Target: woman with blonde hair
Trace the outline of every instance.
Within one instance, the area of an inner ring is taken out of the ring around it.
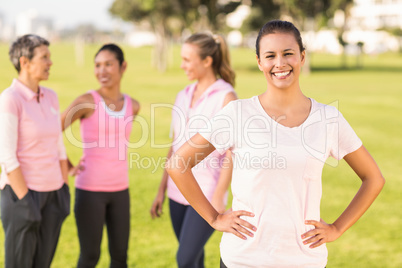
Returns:
[[[178,93],[172,115],[173,142],[168,154],[168,158],[184,143],[192,137],[198,130],[206,127],[205,122],[211,118],[223,107],[231,101],[237,99],[233,88],[234,84],[235,74],[230,65],[229,51],[226,42],[222,36],[203,33],[192,34],[184,43],[181,52],[182,61],[181,67],[185,72],[189,80],[196,80],[196,82],[188,86]],[[176,258],[179,267],[204,267],[204,246],[213,232],[213,228],[192,208],[168,175],[165,169],[158,193],[151,207],[151,214],[153,218],[161,216],[166,188],[168,193],[171,221],[177,238],[179,242],[179,247]],[[212,203],[217,211],[224,213],[225,209],[227,192],[231,177],[231,158],[229,153],[225,158],[214,152],[209,158],[203,161],[203,165],[192,170],[203,192]]]

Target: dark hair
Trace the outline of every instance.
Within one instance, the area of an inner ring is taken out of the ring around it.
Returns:
[[[266,35],[276,33],[289,33],[293,34],[299,46],[300,50],[300,52],[302,52],[306,49],[303,45],[302,39],[299,31],[291,22],[279,20],[274,20],[267,22],[260,30],[258,36],[256,40],[256,54],[259,59],[260,55],[260,42],[262,38]]]
[[[19,59],[22,57],[26,57],[29,61],[30,60],[34,57],[34,49],[42,45],[50,46],[49,45],[51,44],[47,40],[37,35],[29,34],[17,38],[16,42],[15,40],[10,47],[9,52],[9,56],[10,60],[18,72],[19,73],[21,69],[20,63]]]
[[[212,65],[214,72],[218,75],[224,80],[233,86],[234,86],[235,82],[235,73],[231,67],[230,62],[229,50],[224,38],[220,35],[213,35],[206,33],[195,33],[186,39],[185,43],[190,44],[196,45],[199,49],[199,56],[204,60],[208,55],[213,59]]]
[[[110,44],[106,44],[101,47],[95,55],[95,57],[102,51],[106,50],[112,52],[115,56],[118,61],[119,61],[119,65],[121,66],[125,60],[124,59],[124,54],[121,48],[115,44],[111,43]]]

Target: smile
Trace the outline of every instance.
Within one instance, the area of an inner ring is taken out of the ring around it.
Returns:
[[[291,71],[289,71],[285,72],[273,73],[274,76],[279,78],[283,78],[289,75]]]

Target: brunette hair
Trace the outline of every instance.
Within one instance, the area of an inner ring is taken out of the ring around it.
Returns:
[[[293,34],[299,46],[300,50],[300,52],[302,52],[306,49],[303,45],[302,39],[299,31],[291,22],[279,20],[274,20],[267,22],[260,30],[258,36],[256,40],[256,54],[259,59],[260,55],[260,42],[262,38],[266,35],[276,33],[288,33]]]
[[[114,54],[116,58],[119,62],[119,64],[121,67],[124,61],[125,61],[124,56],[124,54],[122,50],[118,45],[111,43],[110,44],[106,44],[104,45],[99,49],[95,55],[95,59],[100,52],[105,50],[109,51]]]
[[[234,86],[235,82],[235,73],[231,67],[230,62],[229,50],[226,42],[223,36],[219,35],[214,35],[206,33],[195,33],[186,39],[185,43],[190,44],[196,45],[199,49],[199,56],[204,60],[208,55],[213,59],[212,65],[214,72],[218,75],[224,80],[233,86]]]

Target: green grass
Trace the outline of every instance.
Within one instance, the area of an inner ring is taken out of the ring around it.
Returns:
[[[310,56],[313,72],[308,76],[301,76],[301,86],[305,94],[323,103],[335,103],[358,134],[379,165],[387,182],[380,196],[364,216],[338,240],[328,245],[329,253],[328,267],[402,267],[402,236],[400,230],[402,226],[401,194],[402,186],[402,140],[399,135],[402,131],[402,56],[397,54],[387,54],[364,57],[364,69],[354,69],[355,60],[352,56],[348,60],[349,69],[341,69],[341,58],[329,55],[315,54]],[[137,168],[134,156],[130,171],[131,219],[131,227],[129,251],[129,267],[175,267],[175,253],[178,245],[171,226],[166,201],[163,218],[151,220],[149,209],[157,190],[162,173],[161,165],[147,168]],[[179,47],[172,49],[174,62],[166,73],[159,73],[150,66],[151,48],[138,48],[124,47],[129,67],[123,79],[122,90],[137,99],[141,104],[140,118],[149,123],[151,119],[151,104],[166,103],[172,104],[178,91],[189,83],[180,67]],[[75,97],[98,86],[93,73],[93,56],[99,45],[86,45],[85,50],[85,63],[81,67],[75,63],[74,45],[61,43],[50,45],[54,64],[51,70],[50,80],[42,83],[58,92],[62,111]],[[328,222],[334,221],[344,209],[353,197],[359,186],[359,179],[342,160],[336,168],[325,166],[323,174],[323,196],[321,208],[322,218]],[[165,144],[169,142],[170,113],[166,108],[155,109],[155,127],[151,130],[148,124],[135,123],[131,140],[135,142],[146,141],[140,148],[130,149],[130,153],[137,153],[142,157],[151,157],[156,160],[166,156],[167,148],[152,148],[151,140],[157,144]],[[240,98],[247,98],[261,93],[266,89],[265,79],[256,66],[254,52],[248,49],[236,49],[232,51],[233,65],[237,75],[236,90]],[[52,267],[56,268],[75,267],[79,251],[78,241],[73,211],[63,225],[57,250]],[[7,57],[8,48],[7,44],[1,44],[0,52],[0,92],[9,86],[16,74]],[[210,268],[218,267],[220,233],[215,232],[206,247],[206,265]],[[65,139],[67,151],[73,162],[77,163],[81,154],[81,149],[74,147]],[[107,237],[105,233],[102,245],[102,254],[98,267],[108,267]],[[4,234],[0,230],[0,267],[4,266]],[[74,198],[74,179],[70,178],[72,205]],[[73,127],[73,132],[78,136],[78,122]]]

